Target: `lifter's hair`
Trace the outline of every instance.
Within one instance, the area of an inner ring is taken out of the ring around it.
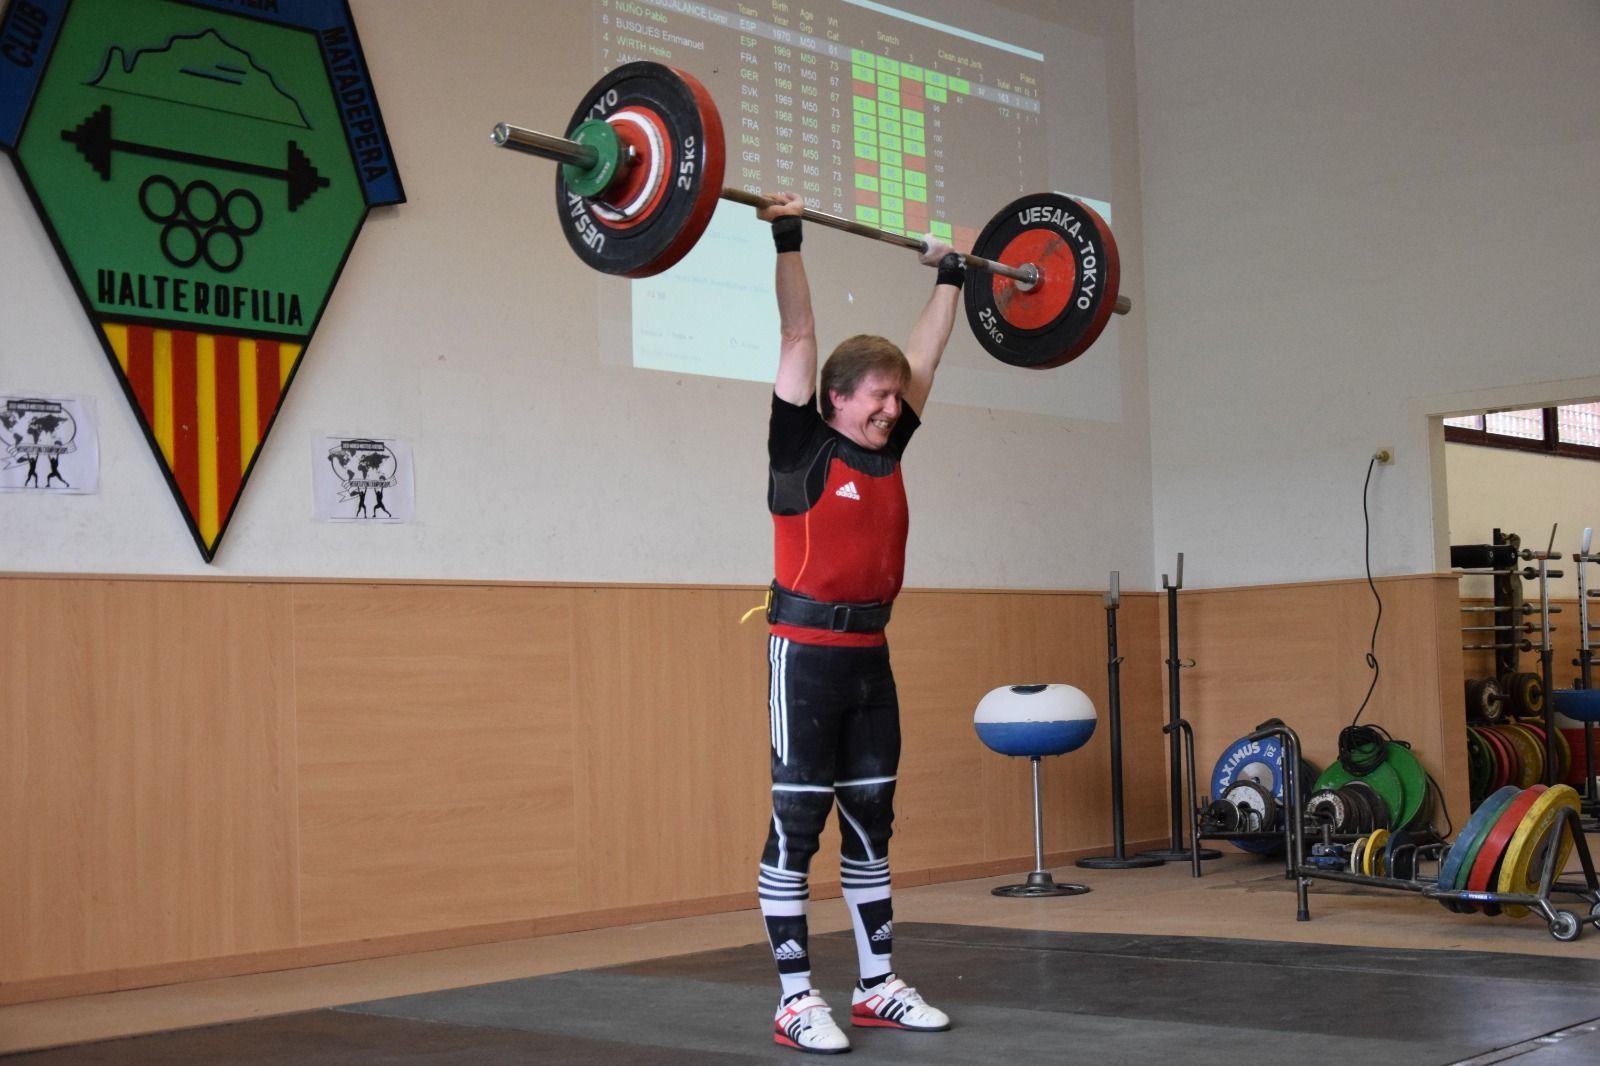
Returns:
[[[864,378],[875,373],[898,378],[903,389],[911,380],[910,364],[899,347],[882,336],[861,334],[853,336],[840,343],[829,356],[821,370],[820,389],[821,412],[824,421],[831,421],[835,412],[831,394],[836,391],[843,397],[851,397]]]

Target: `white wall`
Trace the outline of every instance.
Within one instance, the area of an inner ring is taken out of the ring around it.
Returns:
[[[1490,543],[1494,529],[1521,535],[1523,547],[1543,550],[1549,546],[1552,526],[1556,526],[1555,550],[1563,554],[1563,560],[1549,563],[1549,569],[1562,571],[1562,577],[1549,579],[1550,596],[1573,599],[1577,593],[1577,568],[1570,557],[1581,549],[1582,531],[1587,526],[1600,532],[1600,462],[1463,444],[1448,444],[1445,448],[1448,483],[1449,540],[1454,544]],[[1461,580],[1464,595],[1493,596],[1489,577],[1471,577]],[[1600,588],[1600,568],[1591,563],[1585,577],[1588,588]],[[1537,599],[1537,582],[1524,582],[1525,599]],[[1576,619],[1556,619],[1556,625],[1576,625]]]
[[[592,35],[584,6],[500,0],[353,0],[354,12],[409,201],[370,215],[212,567],[203,564],[12,166],[0,166],[0,242],[6,269],[0,304],[0,393],[89,395],[98,404],[102,452],[101,493],[90,498],[0,494],[0,570],[649,582],[766,582],[770,567],[764,448],[769,387],[627,369],[598,343],[598,316],[624,283],[585,271],[569,253],[555,223],[550,165],[493,149],[487,135],[495,121],[560,127],[594,79],[587,50]],[[1134,319],[1083,358],[1115,362],[1122,405],[1091,419],[1012,414],[933,401],[905,469],[914,515],[906,582],[917,586],[1100,587],[1114,568],[1131,588],[1151,585],[1150,439],[1143,325]],[[416,451],[418,520],[400,528],[323,525],[311,521],[309,441],[323,431],[409,437]],[[1143,300],[1131,10],[1110,0],[1040,1],[1013,5],[1039,17],[1063,17],[1106,38],[1117,233],[1124,260],[1124,291]],[[807,259],[823,300],[830,255],[883,255],[885,333],[904,333],[932,278],[901,252],[842,238],[807,242]],[[974,358],[976,343],[958,322],[955,358]],[[695,71],[714,91],[734,73]]]
[[[1374,473],[1372,564],[1379,575],[1439,569],[1428,414],[1453,409],[1448,396],[1497,392],[1512,401],[1589,395],[1600,354],[1600,196],[1600,6],[1589,0],[1340,0],[1135,0],[1143,183],[1157,565],[1186,551],[1186,581],[1209,586],[1355,577],[1363,572],[1361,490],[1375,447],[1395,446],[1397,463]]]

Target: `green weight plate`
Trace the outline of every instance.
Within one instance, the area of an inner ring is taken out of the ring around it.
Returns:
[[[1403,798],[1396,821],[1395,829],[1413,828],[1422,813],[1427,797],[1427,774],[1415,755],[1404,745],[1392,742],[1386,745],[1385,765],[1393,769],[1402,786]]]
[[[1343,764],[1335,761],[1319,776],[1313,787],[1313,791],[1325,788],[1336,789],[1352,781],[1364,782],[1375,790],[1385,802],[1391,814],[1391,821],[1398,819],[1394,812],[1403,811],[1405,795],[1404,788],[1396,771],[1385,762],[1380,764],[1372,771],[1364,775],[1354,775],[1344,768]]]
[[[1539,784],[1519,791],[1489,830],[1471,864],[1464,887],[1471,891],[1496,891],[1495,886],[1510,842],[1525,816],[1546,790],[1546,786]],[[1469,905],[1489,916],[1500,915],[1502,907],[1497,901]]]
[[[1492,768],[1482,739],[1474,728],[1469,727],[1467,731],[1467,745],[1469,765],[1469,795],[1470,809],[1476,809],[1487,793]]]
[[[1563,810],[1570,810],[1574,816],[1582,816],[1581,800],[1576,790],[1559,783],[1543,793],[1523,818],[1506,849],[1506,855],[1496,883],[1498,892],[1525,895],[1537,895],[1546,852],[1551,847],[1558,848],[1553,867],[1558,877],[1572,853],[1573,837],[1570,833],[1556,833]],[[1509,917],[1523,917],[1529,913],[1527,906],[1507,903],[1502,909]]]
[[[1458,892],[1465,887],[1465,880],[1483,840],[1509,804],[1521,791],[1515,786],[1507,785],[1494,792],[1473,813],[1459,834],[1441,864],[1437,887]],[[1448,910],[1466,913],[1474,908],[1453,900],[1440,900]]]
[[[1494,789],[1514,784],[1520,774],[1515,751],[1510,742],[1499,734],[1494,727],[1486,727],[1480,730],[1480,734],[1493,758],[1494,769],[1489,786]]]
[[[1494,790],[1495,761],[1493,753],[1488,742],[1478,729],[1472,729],[1471,736],[1477,743],[1477,757],[1481,781],[1477,801],[1473,804],[1474,808]],[[1472,753],[1469,747],[1469,758]]]
[[[599,197],[616,178],[622,151],[620,140],[616,131],[610,124],[600,119],[588,119],[578,125],[569,135],[569,139],[596,149],[598,159],[591,167],[584,167],[577,164],[564,164],[561,169],[568,190],[583,198]]]

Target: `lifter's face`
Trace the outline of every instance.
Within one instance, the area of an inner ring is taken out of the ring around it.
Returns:
[[[873,372],[863,377],[852,394],[846,397],[834,390],[831,394],[834,413],[829,425],[861,446],[871,450],[881,449],[888,441],[891,433],[902,412],[904,382],[899,376]]]

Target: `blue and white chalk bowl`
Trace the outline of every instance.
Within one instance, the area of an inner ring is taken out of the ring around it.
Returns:
[[[1045,756],[1060,755],[1080,748],[1092,737],[1097,719],[1093,703],[1083,691],[1066,684],[1007,685],[990,691],[980,701],[973,718],[977,735],[990,749],[1004,755],[1030,758],[1032,763],[1034,814],[1035,867],[1024,884],[1001,886],[992,890],[995,895],[1013,897],[1034,897],[1076,895],[1090,891],[1086,885],[1055,882],[1049,872],[1043,869],[1043,844],[1040,781],[1040,759]]]

